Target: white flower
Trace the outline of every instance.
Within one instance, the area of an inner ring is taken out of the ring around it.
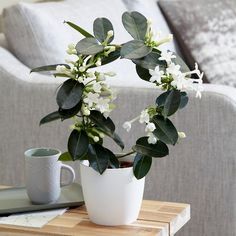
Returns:
[[[149,123],[149,119],[150,119],[147,108],[145,111],[144,109],[141,113],[139,120],[140,123],[145,123],[143,122],[148,123]]]
[[[169,67],[166,69],[167,74],[175,75],[179,75],[181,73],[180,69],[180,65],[177,65],[173,63],[171,63],[167,66]]]
[[[186,134],[183,132],[178,132],[178,137],[181,138],[186,138]]]
[[[79,66],[79,71],[82,72],[83,72],[87,69],[86,68],[85,66],[81,66],[80,68]]]
[[[100,83],[94,83],[93,85],[93,89],[95,93],[100,93],[101,91],[102,85],[101,87]]]
[[[174,80],[171,83],[171,85],[181,91],[188,89],[190,87],[190,83],[192,86],[192,81],[185,78],[184,74],[180,73],[178,75],[174,75],[172,76]]]
[[[101,66],[101,58],[98,58],[95,64],[97,67],[100,66]]]
[[[154,82],[161,83],[161,78],[164,74],[164,72],[160,70],[160,67],[158,66],[156,66],[154,70],[149,69],[150,76],[151,75],[152,75],[150,79],[150,82]]]
[[[68,45],[68,48],[66,52],[70,55],[77,54],[77,52],[75,48],[75,45],[72,43]]]
[[[84,106],[82,106],[82,111],[83,115],[88,116],[90,115],[90,109],[89,111],[88,107]]]
[[[129,132],[131,128],[131,122],[127,121],[123,124],[122,128],[123,126],[124,130],[125,128],[127,132]]]
[[[98,102],[99,94],[95,93],[89,92],[84,99],[84,102],[88,104],[89,107],[92,107],[94,103],[96,104]]]
[[[156,128],[154,123],[151,122],[147,124],[145,130],[145,132],[153,132]]]
[[[151,144],[156,144],[157,140],[157,139],[154,135],[153,133],[149,133],[148,136],[149,136],[148,139],[148,143]]]
[[[98,136],[94,136],[93,138],[94,142],[98,142],[99,141],[99,137]]]
[[[101,114],[102,113],[109,111],[109,102],[110,100],[106,98],[101,98],[99,99],[98,100],[96,105],[96,109],[100,110]]]
[[[56,71],[59,73],[66,73],[67,72],[67,68],[63,65],[59,65],[56,67]]]
[[[114,35],[114,31],[113,30],[109,30],[107,33],[108,38],[109,37],[112,37]]]
[[[171,59],[176,58],[175,54],[174,56],[173,53],[174,52],[166,51],[162,51],[161,53],[161,57],[159,57],[159,60],[162,61],[163,60],[167,62],[167,63],[171,63]]]
[[[97,76],[97,80],[100,81],[105,81],[106,79],[106,77],[104,73],[98,73]]]

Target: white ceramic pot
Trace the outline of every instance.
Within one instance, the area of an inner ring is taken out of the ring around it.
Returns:
[[[91,221],[97,224],[110,226],[121,225],[129,224],[135,221],[138,217],[142,202],[144,188],[145,178],[138,180],[134,177],[133,172],[133,167],[124,168],[116,169],[108,169],[101,175],[88,166],[88,161],[84,161],[80,163],[81,177],[82,186],[85,203],[88,213],[89,217]]]

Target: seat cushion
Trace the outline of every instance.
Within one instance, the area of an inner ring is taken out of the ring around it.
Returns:
[[[236,1],[228,0],[207,0],[187,0],[183,1],[179,0],[173,1],[160,0],[159,4],[170,25],[181,48],[185,57],[190,63],[190,65],[194,65],[194,61],[198,62],[207,79],[210,83],[223,84],[236,87],[236,25]]]
[[[31,68],[47,64],[61,63],[66,56],[65,51],[69,43],[78,42],[82,37],[79,33],[72,29],[67,25],[62,23],[64,20],[71,21],[92,32],[93,19],[103,16],[108,18],[113,22],[117,41],[126,40],[130,38],[121,25],[121,16],[124,11],[126,11],[125,5],[119,0],[113,0],[111,5],[109,0],[99,0],[99,4],[94,5],[94,0],[67,0],[67,1],[36,3],[21,3],[5,9],[3,13],[3,29],[11,51],[25,64]]]

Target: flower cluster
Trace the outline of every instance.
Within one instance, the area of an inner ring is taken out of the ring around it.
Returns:
[[[202,82],[203,75],[198,68],[198,66],[196,62],[195,65],[195,69],[191,71],[183,72],[181,66],[177,64],[172,60],[176,58],[176,57],[172,52],[164,51],[162,51],[159,60],[162,61],[166,62],[167,66],[165,69],[164,69],[159,66],[157,66],[153,69],[155,70],[149,69],[150,76],[151,74],[150,82],[156,83],[156,85],[160,88],[164,90],[173,88],[182,91],[187,91],[189,90],[196,91],[196,97],[202,98],[201,97],[201,93],[203,90]],[[192,77],[190,76],[194,74],[199,78],[195,79],[191,78]]]
[[[89,70],[90,67],[97,66],[101,66],[101,58],[99,57],[95,59],[91,56],[81,57],[83,56],[78,56],[74,44],[69,44],[68,46],[67,53],[72,57],[65,61],[71,66],[68,68],[64,65],[57,65],[56,70],[55,76],[61,76],[73,78],[75,80],[84,85],[82,100],[81,113],[81,117],[88,117],[93,109],[100,112],[107,118],[112,110],[115,108],[115,104],[111,103],[116,99],[116,90],[112,88],[108,85],[106,81],[106,77],[112,77],[116,75],[114,72],[108,72],[104,73],[96,71]],[[100,138],[104,138],[104,133],[93,127],[87,129],[87,135],[92,138],[94,142],[98,142]],[[78,117],[73,120],[75,124],[71,126],[71,129],[75,129],[79,131],[85,126],[91,126],[91,121],[88,119],[84,119],[82,123]],[[113,48],[108,48],[108,51],[105,51],[106,55],[109,55],[113,50]],[[108,36],[112,35],[114,33],[110,32]]]

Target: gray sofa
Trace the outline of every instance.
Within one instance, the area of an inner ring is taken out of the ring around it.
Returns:
[[[220,85],[204,84],[205,90],[201,100],[195,99],[195,94],[190,94],[190,103],[185,109],[175,115],[174,120],[179,130],[184,131],[188,137],[170,150],[170,156],[155,161],[149,174],[146,179],[144,199],[150,199],[191,203],[191,221],[176,235],[187,236],[231,236],[236,235],[236,181],[236,157],[235,153],[236,135],[236,88]],[[1,98],[0,109],[1,113],[0,118],[0,184],[11,185],[24,185],[24,151],[30,147],[43,146],[48,146],[66,150],[66,143],[69,132],[68,126],[70,121],[60,123],[60,121],[39,127],[39,120],[46,114],[56,108],[55,97],[55,91],[62,80],[56,80],[46,75],[35,74],[29,77],[30,69],[5,48],[0,46],[0,94]],[[135,78],[131,82],[127,82],[127,86],[112,80],[112,85],[118,89],[117,109],[111,114],[118,128],[118,132],[124,140],[127,147],[131,147],[138,136],[142,134],[138,126],[134,126],[130,134],[121,128],[123,122],[130,119],[148,104],[153,103],[158,91],[143,83],[134,83],[139,79]],[[112,142],[106,142],[114,151],[119,151]],[[76,170],[78,175],[78,163],[72,163]]]

